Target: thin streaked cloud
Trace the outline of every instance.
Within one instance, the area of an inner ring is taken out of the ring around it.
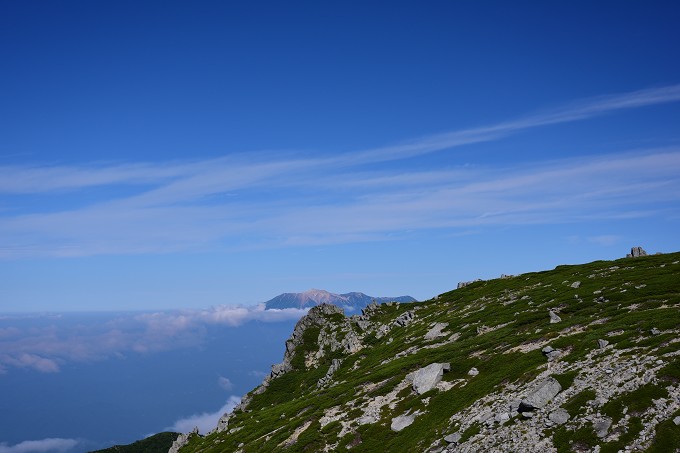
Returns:
[[[36,256],[70,257],[109,254],[136,254],[221,249],[279,247],[391,240],[404,236],[406,231],[567,222],[617,217],[648,212],[659,212],[658,204],[678,201],[680,193],[680,148],[650,149],[552,161],[537,161],[519,166],[489,164],[474,166],[464,163],[449,169],[422,169],[405,173],[403,169],[372,170],[367,164],[408,158],[482,141],[496,140],[508,135],[544,125],[580,120],[607,113],[680,100],[680,84],[582,101],[562,108],[492,125],[426,137],[404,144],[317,158],[263,153],[187,162],[180,162],[0,167],[0,192],[15,196],[5,199],[0,220],[0,258],[9,259]],[[106,191],[85,198],[93,186],[126,186],[123,191]],[[21,203],[21,193],[37,197],[29,206]]]

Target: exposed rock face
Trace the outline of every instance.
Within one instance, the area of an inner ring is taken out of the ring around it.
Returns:
[[[186,445],[187,445],[189,441],[192,436],[198,435],[198,429],[197,427],[189,433],[184,434],[180,434],[176,440],[173,443],[171,447],[167,453],[179,453],[180,449]]]
[[[522,400],[518,411],[522,412],[529,411],[542,408],[560,392],[562,388],[558,381],[552,377],[548,377],[548,378],[539,383],[537,387],[527,395],[527,397]]]
[[[407,375],[407,379],[410,379],[413,383],[413,388],[418,394],[422,394],[432,389],[441,381],[444,372],[450,370],[450,363],[434,363]]]
[[[286,342],[286,349],[284,355],[283,362],[272,366],[270,377],[275,378],[292,370],[291,361],[295,353],[295,349],[302,343],[304,332],[309,328],[313,326],[322,326],[328,323],[326,316],[336,314],[344,315],[342,308],[331,304],[321,304],[310,309],[309,312],[298,321],[291,336]]]
[[[328,370],[325,376],[318,381],[317,387],[323,387],[327,385],[331,382],[333,378],[333,374],[339,369],[342,363],[342,359],[335,358],[332,361],[331,365]]]

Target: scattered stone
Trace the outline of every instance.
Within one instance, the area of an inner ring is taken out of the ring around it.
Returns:
[[[561,351],[554,348],[550,346],[547,346],[542,349],[542,352],[547,359],[549,361],[553,361],[557,359],[561,356]]]
[[[600,349],[604,349],[609,343],[609,341],[602,339],[598,339],[597,341],[599,350]]]
[[[399,432],[413,423],[415,419],[415,415],[401,415],[396,417],[392,419],[391,425],[391,429],[396,432]]]
[[[458,443],[462,437],[462,435],[461,434],[457,432],[446,436],[445,438],[444,436],[444,441],[451,444],[452,443]]]
[[[414,390],[419,394],[422,394],[434,388],[441,380],[444,372],[450,370],[450,363],[434,363],[409,374],[405,377],[412,381]]]
[[[519,412],[525,412],[533,410],[537,408],[539,409],[543,407],[559,393],[562,389],[562,388],[558,381],[551,376],[540,382],[538,386],[520,402]]]
[[[550,323],[553,324],[561,321],[561,318],[555,313],[551,310],[549,310]]]
[[[581,284],[581,282],[580,281],[577,281],[573,282],[570,286],[575,289],[579,288]]]
[[[446,334],[442,332],[447,326],[448,328],[448,323],[437,323],[425,334],[424,339],[427,340],[432,340],[436,338],[441,336],[445,336]]]
[[[479,373],[479,371],[474,367],[468,371],[468,375],[473,376],[477,376]]]
[[[674,424],[678,426],[680,426],[680,416],[676,416],[673,420]]]
[[[607,417],[603,417],[603,418],[593,423],[593,428],[598,438],[603,438],[607,436],[608,431],[611,426],[612,422],[611,418]]]
[[[495,414],[494,421],[502,425],[506,423],[506,422],[510,420],[510,416],[511,415],[506,412]]]
[[[656,328],[652,328],[650,332],[651,332],[651,334],[655,336],[661,334],[661,332],[660,330]]]
[[[570,417],[569,413],[563,408],[559,408],[549,414],[548,418],[554,423],[558,425],[561,425],[567,422]]]

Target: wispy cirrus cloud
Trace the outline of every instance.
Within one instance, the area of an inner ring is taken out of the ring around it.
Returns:
[[[516,224],[550,223],[631,215],[650,215],[664,208],[659,205],[679,200],[680,148],[648,149],[602,156],[536,162],[532,165],[463,165],[450,169],[423,169],[405,174],[399,170],[372,170],[369,164],[404,159],[486,141],[490,141],[536,127],[581,120],[608,113],[680,100],[680,84],[587,100],[556,109],[497,124],[429,136],[393,146],[317,157],[260,153],[186,162],[21,166],[0,166],[0,193],[8,197],[0,211],[0,258],[9,259],[34,256],[82,256],[104,254],[160,253],[193,250],[328,244],[392,239],[406,230]],[[123,191],[107,191],[94,197],[80,197],[95,186],[124,187]],[[31,194],[45,203],[21,204],[21,194]],[[64,202],[54,203],[54,193],[64,194]]]

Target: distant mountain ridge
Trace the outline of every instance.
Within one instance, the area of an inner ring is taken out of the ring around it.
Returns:
[[[315,289],[311,289],[301,293],[285,293],[275,297],[265,303],[265,309],[275,309],[296,308],[301,309],[310,308],[324,303],[336,305],[348,311],[357,312],[369,305],[374,299],[378,304],[391,301],[398,302],[413,302],[417,300],[410,296],[384,297],[373,297],[360,292],[353,292],[342,294],[336,294],[323,290]]]

